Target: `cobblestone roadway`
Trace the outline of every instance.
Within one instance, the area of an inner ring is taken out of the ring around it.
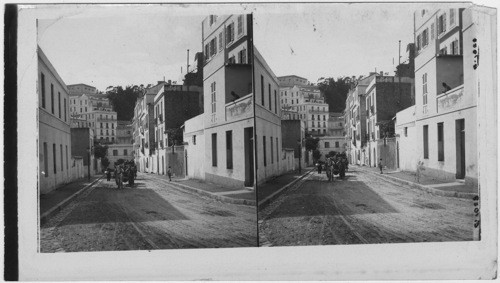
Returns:
[[[114,183],[103,180],[48,221],[41,227],[40,238],[41,252],[111,251],[120,250],[227,247],[254,247],[257,243],[257,234],[256,211],[255,207],[228,204],[208,198],[178,190],[169,186],[168,181],[153,175],[140,174],[133,188],[128,187],[119,191]]]
[[[326,182],[326,175],[315,173],[299,183],[259,213],[260,245],[314,245],[337,244],[387,243],[412,242],[451,241],[473,240],[473,212],[474,208],[472,200],[436,196],[422,191],[406,188],[401,185],[358,172],[349,171],[346,180],[336,180],[332,183]]]

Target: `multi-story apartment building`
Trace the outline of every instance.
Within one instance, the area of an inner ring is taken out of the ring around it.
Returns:
[[[366,142],[366,136],[362,133],[366,133],[366,108],[365,91],[371,81],[378,73],[370,73],[370,75],[355,82],[349,91],[346,101],[346,108],[345,112],[346,122],[345,120],[346,125],[345,129],[346,133],[347,153],[351,164],[365,165],[365,158],[363,148]]]
[[[299,86],[305,86],[310,85],[310,82],[305,78],[294,75],[289,75],[287,76],[282,76],[278,77],[278,83],[279,81],[280,88],[285,87],[292,87],[296,85]]]
[[[153,172],[153,158],[152,156],[155,152],[155,133],[154,102],[154,97],[161,91],[163,86],[167,82],[158,82],[158,84],[149,88],[145,89],[143,95],[137,99],[134,109],[133,127],[133,131],[134,142],[133,146],[134,158],[138,171],[143,172]]]
[[[119,159],[130,160],[134,158],[133,143],[133,130],[132,123],[128,121],[117,121],[116,135],[116,139],[114,143],[108,145],[108,159],[111,165],[112,164]]]
[[[333,151],[339,153],[346,152],[345,145],[346,145],[344,133],[344,117],[343,113],[330,112],[328,116],[327,126],[327,130],[326,135],[319,137],[318,149],[321,154],[320,160],[324,160],[327,154]]]
[[[110,105],[109,100],[104,94],[100,94],[95,87],[83,84],[68,85],[70,98],[69,100],[71,117],[75,126],[84,124],[89,125],[93,130],[96,142],[107,143],[114,143],[116,139],[117,113],[113,111]],[[83,121],[87,121],[87,123],[83,123]]]
[[[40,47],[38,47],[38,99],[39,103],[38,108],[39,134],[38,138],[39,150],[39,193],[42,194],[50,192],[60,185],[71,181],[72,175],[70,162],[72,153],[71,150],[71,141],[68,88],[57,72]]]
[[[182,138],[176,139],[174,132],[169,137],[169,131],[173,131],[177,130],[181,134],[181,126],[189,119],[203,112],[203,88],[197,86],[165,84],[156,95],[154,99],[155,135],[155,140],[157,151],[156,158],[153,162],[153,171],[158,174],[166,174],[168,166],[173,165],[171,169],[178,176],[183,176],[185,173],[185,167],[171,159],[170,150],[168,147],[182,145],[183,141]]]
[[[479,61],[478,38],[482,36],[481,57],[493,59],[495,41],[491,37],[493,15],[481,12],[476,7],[465,9],[454,7],[448,9],[415,11],[415,36],[417,43],[417,55],[415,59],[415,84],[416,102],[413,115],[406,110],[399,113],[397,128],[400,134],[408,137],[402,141],[413,143],[408,148],[417,148],[417,154],[406,150],[399,153],[406,169],[414,169],[415,158],[424,163],[426,174],[452,180],[465,178],[465,182],[476,184],[478,175],[477,154],[477,106],[478,96],[483,84],[478,81],[484,77],[487,81],[495,71],[491,62]],[[410,126],[416,129],[409,132]],[[411,165],[406,161],[412,159]]]
[[[252,15],[237,15],[215,16],[211,15],[202,22],[205,62],[203,70],[204,113],[185,122],[184,140],[187,148],[187,175],[205,179],[209,181],[239,187],[253,187],[257,179],[261,182],[278,174],[281,152],[281,140],[280,107],[278,97],[278,80],[263,58],[253,46]]]
[[[376,167],[380,158],[382,158],[384,166],[391,168],[397,168],[397,157],[392,149],[397,145],[394,142],[395,133],[394,126],[394,118],[397,112],[413,105],[412,94],[413,79],[409,77],[401,77],[376,75],[371,77],[371,80],[368,85],[365,92],[365,109],[361,110],[365,112],[366,122],[366,131],[363,133],[367,142],[364,151],[365,164]]]
[[[280,82],[280,99],[283,114],[281,119],[288,120],[293,120],[298,119],[305,122],[306,130],[309,133],[315,135],[326,135],[328,128],[327,122],[328,120],[329,107],[320,91],[318,87],[310,85],[308,81],[298,76],[287,76],[279,78]]]

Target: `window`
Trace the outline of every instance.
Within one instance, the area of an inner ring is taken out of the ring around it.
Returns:
[[[408,129],[406,126],[404,129],[404,136],[407,137],[408,135]]]
[[[233,42],[234,38],[234,23],[232,23],[226,27],[226,43],[229,44]]]
[[[216,82],[213,82],[211,85],[211,104],[212,118],[212,122],[215,122],[216,104]]]
[[[329,142],[325,142],[325,143],[324,147],[327,148],[331,147],[330,146],[330,143]]]
[[[66,98],[64,98],[64,120],[66,123],[67,119],[67,107]]]
[[[427,73],[425,73],[425,75],[424,73],[422,77],[423,91],[423,105],[427,105],[427,92],[428,94],[427,89]]]
[[[450,50],[452,55],[459,55],[458,44],[458,40],[454,40],[451,44],[450,46]]]
[[[61,118],[61,95],[59,91],[58,94],[58,117]]]
[[[232,131],[226,131],[226,165],[227,169],[233,169],[233,154],[232,135]]]
[[[270,137],[270,142],[271,152],[270,156],[271,154],[271,164],[275,163],[274,162],[274,150],[273,137]]]
[[[64,165],[63,160],[63,147],[61,143],[60,146],[60,160],[61,166],[61,170],[62,172],[64,168],[63,165]]]
[[[214,133],[212,135],[212,166],[217,167],[217,135],[218,134]]]
[[[56,156],[56,145],[54,142],[53,147],[53,164],[54,174],[58,173],[57,172]]]
[[[65,148],[66,154],[66,168],[69,169],[68,158],[68,147],[66,144]]]
[[[209,44],[206,44],[205,47],[205,61],[208,61],[210,57],[209,48]]]
[[[450,9],[450,26],[454,25],[455,21],[455,11],[454,9]]]
[[[421,38],[421,34],[418,34],[416,39],[417,45],[417,51],[420,51],[422,47]]]
[[[269,100],[269,110],[273,111],[272,110],[272,105],[271,90],[271,86],[272,85],[268,84],[268,88]]]
[[[264,166],[267,166],[266,153],[266,138],[267,137],[263,136],[263,158]]]
[[[444,127],[443,123],[439,123],[437,124],[438,148],[438,161],[444,161]]]
[[[42,104],[42,108],[44,108],[46,107],[45,100],[45,76],[42,72],[41,75],[41,92],[42,96],[41,99]],[[47,172],[45,173],[47,174]],[[45,175],[47,176],[49,175]]]
[[[217,39],[215,36],[210,42],[210,56],[214,56],[217,52],[216,43],[217,43]]]
[[[423,145],[424,155],[424,159],[428,159],[428,125],[424,125],[423,128]]]
[[[440,16],[439,15],[438,22],[438,33],[439,35],[445,32],[446,30],[446,13]]]
[[[261,96],[262,106],[265,106],[264,97],[264,78],[261,74]]]
[[[51,113],[54,114],[54,87],[52,83],[51,86]]]
[[[422,33],[422,48],[426,47],[427,46],[429,42],[428,37],[428,29],[425,29]]]
[[[278,91],[274,90],[274,98],[275,102],[274,100],[275,104],[275,113],[278,114],[277,111],[277,103],[278,105],[277,100],[277,92]]]
[[[431,24],[430,35],[430,39],[433,40],[434,40],[435,34],[435,24],[433,23]]]
[[[127,149],[125,149],[123,150],[124,154],[123,152],[124,156],[126,156],[128,155],[128,153]]]
[[[45,141],[43,144],[44,167],[44,172],[43,172],[45,177],[47,177],[49,176],[48,171],[48,151],[47,144]]]
[[[241,35],[243,32],[243,15],[239,15],[238,18],[238,35]]]
[[[118,150],[113,150],[113,156],[118,156]]]
[[[196,145],[196,135],[193,135],[192,140],[193,145]]]
[[[238,59],[240,64],[246,64],[246,49],[242,49],[242,50],[238,52]]]
[[[219,34],[219,50],[222,50],[223,46],[223,35],[222,37],[223,33],[221,31]]]
[[[216,16],[214,15],[210,15],[209,18],[210,25],[213,25],[211,24],[215,23],[216,19]]]
[[[338,148],[339,148],[339,143],[337,140],[335,143],[335,147]]]
[[[235,55],[231,56],[228,60],[228,64],[235,64],[236,62],[236,60],[234,56]]]

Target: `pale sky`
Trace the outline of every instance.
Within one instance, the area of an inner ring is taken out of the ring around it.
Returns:
[[[91,11],[80,11],[74,8],[72,13],[56,20],[40,19],[38,25],[39,44],[66,84],[85,83],[104,91],[106,86],[155,83],[164,78],[178,81],[181,76],[181,65],[185,71],[187,49],[190,49],[190,60],[192,65],[195,51],[201,51],[201,22],[205,16],[218,10],[212,5],[204,5],[195,9],[188,5],[184,5],[181,13],[166,9],[158,9],[158,5],[142,5],[140,11],[121,7],[100,7],[96,5]],[[316,83],[318,78],[358,75],[365,75],[374,70],[387,72],[393,75],[398,58],[398,40],[401,40],[402,61],[406,60],[406,45],[413,41],[413,11],[423,7],[412,4],[265,4],[239,5],[240,10],[254,13],[254,43],[277,76],[296,74]]]

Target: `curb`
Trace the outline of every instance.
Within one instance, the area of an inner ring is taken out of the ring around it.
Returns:
[[[288,184],[279,189],[275,192],[258,203],[258,209],[264,209],[268,204],[274,200],[282,193],[299,181],[306,177],[308,175],[316,169],[313,168],[298,178],[294,180]]]
[[[177,189],[185,190],[196,193],[200,195],[206,196],[223,202],[240,205],[255,206],[257,201],[253,200],[239,199],[218,195],[199,189],[189,186],[175,182],[172,182],[168,184],[170,184],[173,186],[179,188]]]
[[[468,193],[453,191],[446,191],[433,188],[423,185],[391,176],[387,174],[379,174],[372,172],[368,170],[360,169],[360,170],[382,178],[387,178],[397,182],[408,186],[411,188],[420,190],[436,195],[447,197],[451,197],[467,199],[471,199],[479,195],[475,193]],[[358,166],[357,168],[362,168]]]
[[[93,181],[92,182],[76,192],[55,206],[44,213],[40,215],[40,225],[43,225],[48,219],[49,218],[60,211],[69,204],[77,197],[85,191],[90,188],[103,178],[103,176],[100,176],[100,177]]]

